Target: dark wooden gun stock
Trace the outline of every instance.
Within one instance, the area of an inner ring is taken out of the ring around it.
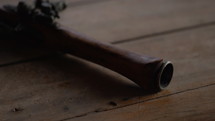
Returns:
[[[168,86],[171,80],[173,73],[173,64],[169,61],[164,62],[163,59],[151,57],[139,54],[118,48],[112,45],[100,42],[82,35],[69,29],[64,28],[63,26],[59,26],[55,29],[45,26],[41,24],[33,23],[30,21],[24,21],[25,24],[32,27],[43,35],[44,39],[44,43],[46,46],[56,50],[66,52],[76,56],[90,61],[105,67],[114,71],[128,78],[146,90],[151,91],[158,91],[162,90]],[[20,18],[15,15],[7,12],[3,10],[0,10],[0,17],[4,17],[8,21],[15,21]]]

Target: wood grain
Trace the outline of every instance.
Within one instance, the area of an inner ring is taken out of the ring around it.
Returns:
[[[97,114],[73,119],[69,119],[66,121],[89,121],[87,120],[96,121],[100,120],[105,121],[117,121],[121,120],[126,121],[143,121],[141,120],[148,121],[171,121],[175,120],[192,121],[214,121],[215,119],[215,106],[214,108],[215,102],[215,95],[214,93],[215,89],[215,85],[211,85],[209,86],[200,88],[200,89],[190,91],[171,96],[164,97],[160,99],[156,99],[140,103],[130,106],[113,110],[101,113],[97,113]]]
[[[116,0],[107,0],[107,1],[89,5],[85,6],[81,6],[73,7],[69,8],[61,14],[60,24],[61,23],[89,36],[101,41],[110,42],[129,40],[133,38],[140,37],[153,34],[167,31],[167,32],[183,28],[189,28],[200,24],[204,24],[210,22],[215,21],[214,13],[215,9],[213,5],[215,1],[213,0],[157,0]]]
[[[176,68],[173,81],[167,90],[156,94],[148,94],[142,90],[136,85],[129,80],[107,69],[71,56],[70,55],[49,57],[48,58],[21,64],[16,64],[0,68],[0,121],[58,121],[79,120],[83,121],[88,120],[138,120],[166,120],[198,120],[215,121],[214,112],[214,90],[215,76],[214,74],[215,68],[212,64],[214,63],[215,29],[214,22],[214,1],[210,0],[155,0],[132,0],[134,1],[124,0],[114,1],[112,0],[79,6],[75,6],[64,12],[60,23],[102,41],[115,43],[122,39],[124,43],[118,43],[116,46],[136,52],[155,56],[165,58],[173,61]],[[39,52],[36,50],[11,50],[1,50],[0,56],[1,60],[0,64],[11,63],[40,56],[44,51]]]
[[[0,76],[1,84],[0,92],[1,96],[0,100],[1,104],[0,113],[1,117],[7,121],[18,120],[22,121],[26,120],[30,121],[47,120],[57,121],[84,116],[95,113],[135,104],[144,101],[176,94],[198,88],[207,85],[211,85],[215,83],[215,77],[214,73],[215,67],[210,65],[214,62],[214,52],[215,26],[214,26],[188,31],[180,32],[169,35],[165,35],[148,39],[140,40],[135,42],[135,46],[131,42],[127,44],[125,43],[117,46],[138,52],[143,53],[148,51],[155,56],[161,56],[174,61],[176,68],[176,72],[172,83],[167,90],[156,94],[147,94],[137,86],[125,78],[102,67],[97,66],[91,63],[72,57],[65,57],[51,58],[45,61],[30,62],[23,64],[0,68],[1,78]],[[20,108],[24,110],[16,112],[10,111],[15,108]]]
[[[110,0],[101,0],[104,2],[100,2],[97,0],[65,0],[70,6],[67,10],[62,13],[62,16],[59,22],[64,25],[72,28],[91,37],[98,39],[99,41],[112,42],[125,41],[129,40],[129,41],[144,37],[150,35],[156,35],[163,32],[169,32],[183,28],[188,29],[200,25],[204,26],[206,23],[212,24],[215,19],[213,15],[215,10],[213,6],[214,0],[197,0],[193,1],[181,0],[180,1],[174,0],[147,0],[143,1],[139,0],[132,1],[126,0],[120,0],[116,1]],[[3,65],[8,62],[8,63],[20,61],[33,58],[35,57],[33,55],[39,56],[41,52],[33,54],[25,50],[11,49],[11,51],[2,51],[0,56],[1,60],[0,64]],[[18,2],[18,0],[1,0],[0,5],[9,4],[7,3],[14,4]],[[20,55],[26,55],[21,57],[15,53],[20,53]]]

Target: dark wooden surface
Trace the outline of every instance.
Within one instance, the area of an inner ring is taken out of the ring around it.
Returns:
[[[120,120],[131,121],[169,121],[174,120],[197,121],[215,121],[215,65],[215,15],[214,0],[127,0],[66,0],[69,4],[69,8],[63,12],[59,22],[63,24],[100,41],[109,42],[118,47],[139,53],[150,55],[171,60],[175,66],[175,72],[173,80],[168,89],[155,94],[148,94],[141,89],[129,80],[122,76],[102,67],[69,55],[63,55],[55,54],[36,48],[16,48],[0,49],[0,121],[86,121],[90,120],[101,121],[116,121]],[[16,3],[18,0],[1,0],[0,5],[7,3]]]

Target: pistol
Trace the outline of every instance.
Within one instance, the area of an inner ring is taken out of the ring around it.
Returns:
[[[74,31],[71,29],[57,23],[52,18],[59,18],[58,12],[58,8],[51,3],[47,1],[37,0],[34,8],[30,8],[23,2],[19,2],[18,6],[12,7],[5,7],[0,9],[0,22],[5,24],[10,25],[10,27],[16,28],[16,34],[18,25],[21,29],[17,35],[23,39],[27,36],[32,39],[32,43],[37,42],[44,45],[45,47],[59,51],[71,54],[78,57],[92,62],[107,68],[116,72],[126,77],[137,84],[145,90],[150,91],[156,92],[160,91],[164,89],[169,85],[173,75],[173,64],[169,61],[164,61],[163,59],[144,55],[122,49],[110,44],[101,42]]]

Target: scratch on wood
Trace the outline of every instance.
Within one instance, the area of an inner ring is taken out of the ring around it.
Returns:
[[[23,108],[17,107],[19,108],[14,108],[10,111],[15,112],[20,112],[24,110]]]
[[[99,108],[94,111],[94,112],[98,113],[96,112],[102,112],[108,109],[100,108]]]
[[[113,101],[110,101],[108,104],[112,106],[117,106],[117,103]]]

